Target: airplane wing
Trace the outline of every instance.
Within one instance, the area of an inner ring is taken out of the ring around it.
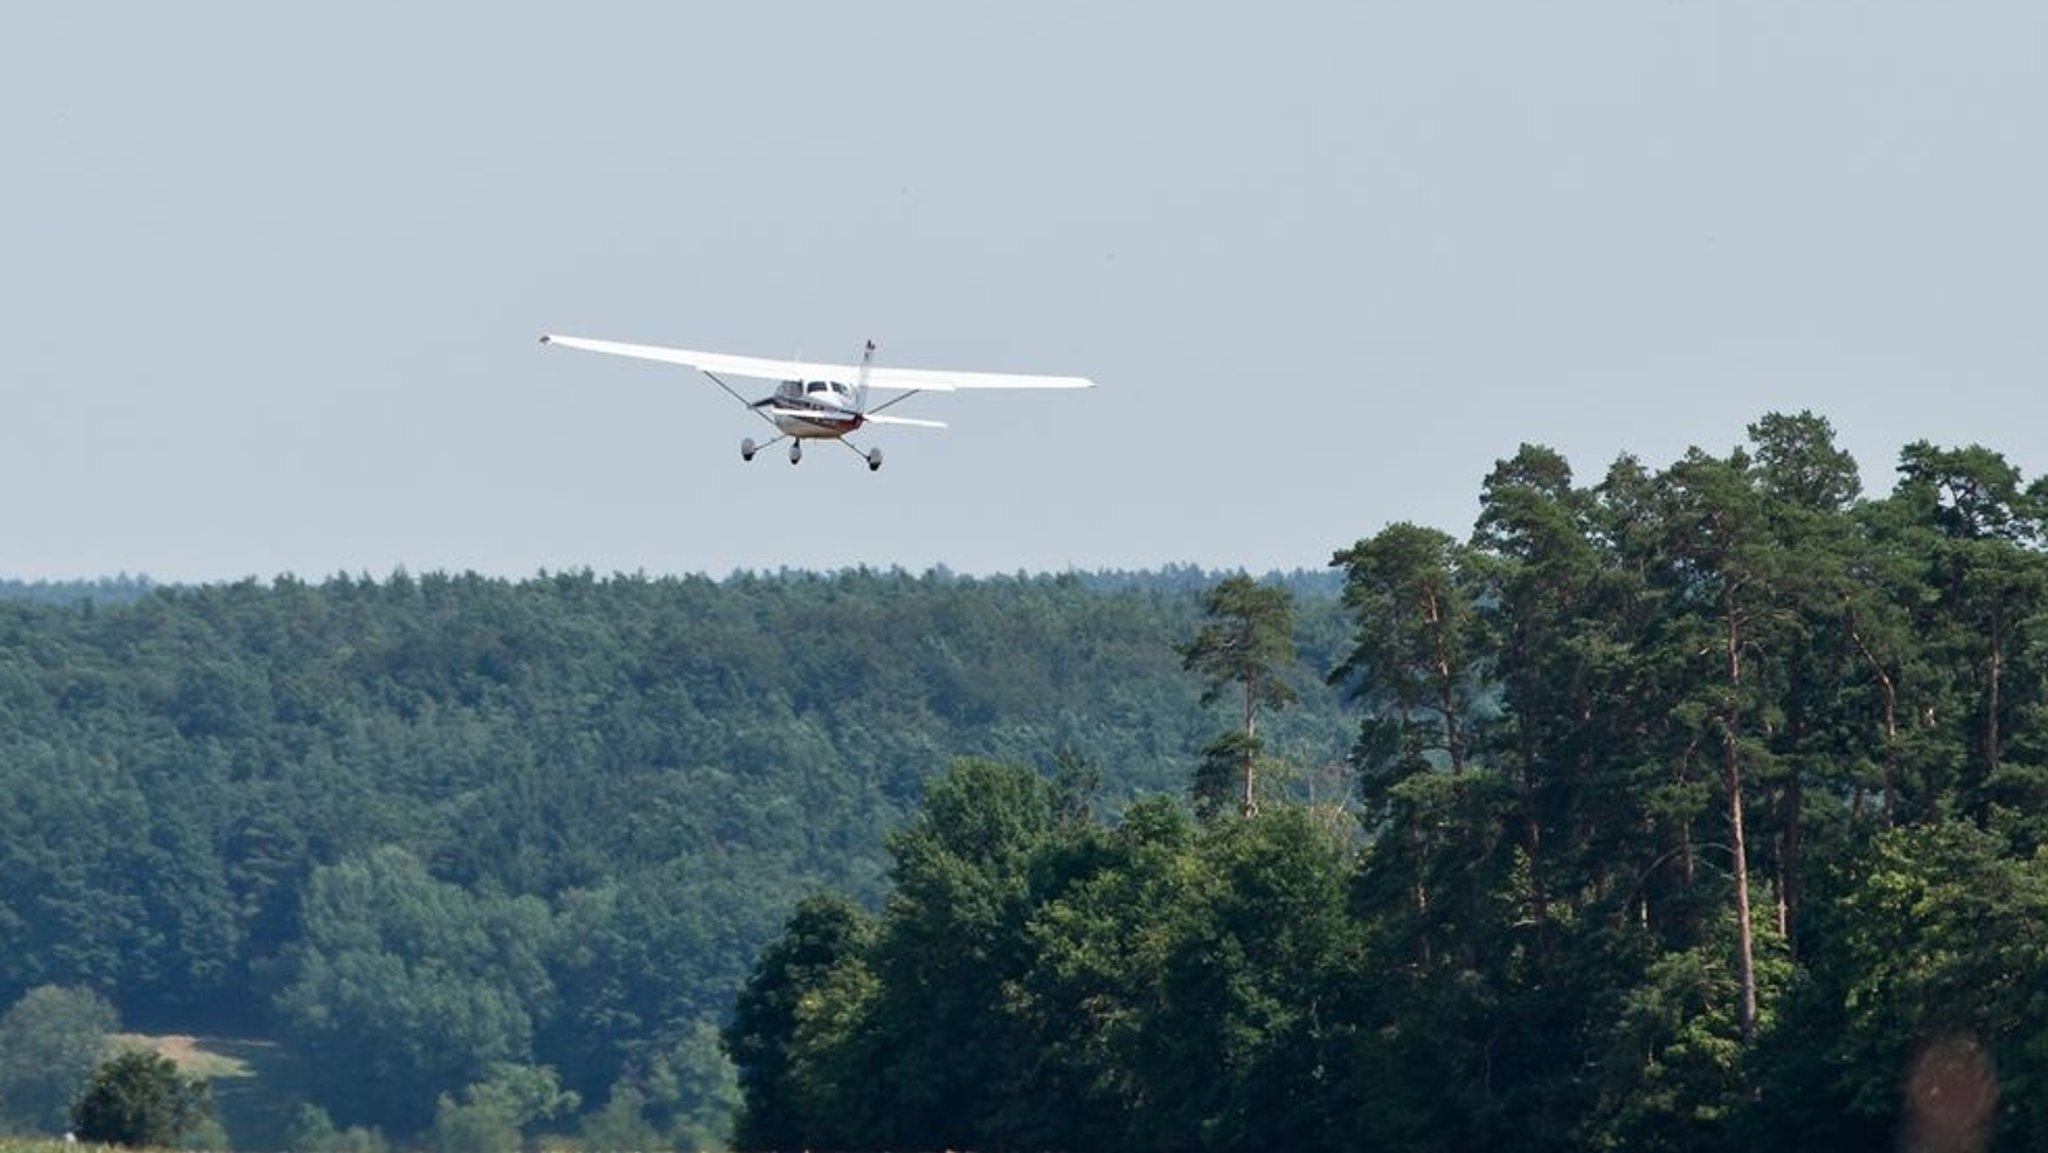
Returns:
[[[1065,389],[1094,387],[1094,381],[1084,377],[1017,374],[902,368],[890,366],[871,366],[868,376],[869,387],[921,391],[942,391],[984,389]],[[857,373],[857,369],[844,370]]]
[[[768,380],[853,380],[858,370],[847,366],[770,359],[551,334],[541,336],[542,343],[608,354],[675,364],[710,372]]]
[[[874,424],[943,429],[949,426],[944,422],[935,420],[869,413],[863,418],[866,423]]]
[[[686,366],[707,372],[769,380],[829,380],[850,384],[859,379],[860,367],[855,365],[761,358],[551,334],[542,335],[541,343]],[[870,388],[918,391],[947,391],[971,389],[1092,388],[1094,381],[1081,377],[952,371],[870,366],[867,379]]]

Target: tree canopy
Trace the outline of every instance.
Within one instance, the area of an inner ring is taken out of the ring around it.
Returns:
[[[1350,823],[1295,798],[1242,821],[1192,823],[1180,805],[1156,797],[1107,821],[1050,819],[1032,769],[961,762],[893,849],[892,894],[873,921],[846,924],[828,965],[774,970],[789,1018],[742,1014],[728,1038],[749,1089],[742,1135],[838,1147],[1501,1149],[2034,1148],[2043,1129],[2042,862],[2048,859],[2048,684],[2044,684],[2047,489],[1989,450],[1907,446],[1891,493],[1867,498],[1825,419],[1768,415],[1725,455],[1695,449],[1661,470],[1624,456],[1587,488],[1553,450],[1526,445],[1487,476],[1470,539],[1398,522],[1336,553],[1353,640],[1323,667],[1357,712]],[[1211,692],[1235,678],[1191,654],[1228,651],[1210,631],[1181,649]],[[757,1093],[758,1054],[779,1054],[774,1093]],[[774,958],[816,933],[793,919]]]
[[[1184,787],[1197,748],[1216,723],[1173,647],[1194,631],[1212,575],[1189,571],[979,579],[886,572],[741,574],[722,581],[563,573],[516,581],[438,574],[201,586],[78,585],[75,596],[0,597],[0,1010],[47,985],[105,998],[134,1029],[266,1036],[300,1055],[332,1141],[376,1127],[395,1140],[510,1115],[488,1088],[504,1069],[554,1069],[560,1089],[616,1132],[655,1131],[667,1142],[723,1132],[737,1089],[716,1038],[750,965],[801,896],[829,884],[865,906],[881,901],[889,866],[885,838],[915,811],[923,782],[966,754],[1093,774],[1103,804]],[[1277,745],[1339,753],[1343,723],[1334,693],[1317,692],[1271,731]],[[1314,653],[1340,630],[1329,581],[1307,575],[1302,645]],[[0,1102],[49,1121],[43,1098],[19,1086]],[[524,1114],[520,1126],[574,1131],[577,1117]]]
[[[1725,453],[1695,448],[1660,468],[1625,455],[1587,484],[1554,449],[1525,444],[1484,477],[1472,532],[1395,522],[1333,552],[1331,573],[1252,582],[1189,571],[980,579],[867,571],[674,579],[557,574],[516,582],[440,574],[125,590],[124,596],[0,600],[0,1001],[34,1022],[58,989],[104,998],[130,1024],[253,1030],[308,1056],[307,1147],[373,1150],[384,1138],[453,1152],[536,1140],[700,1146],[732,1132],[744,1147],[1842,1149],[1963,1140],[2028,1149],[2042,1131],[2048,780],[2048,488],[1987,447],[1905,446],[1890,491],[1870,495],[1823,417],[1767,414]]]

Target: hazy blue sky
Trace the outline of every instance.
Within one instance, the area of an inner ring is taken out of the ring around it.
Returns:
[[[1907,440],[1990,444],[2032,476],[2048,467],[2048,5],[1635,1],[1623,3],[437,4],[8,4],[0,23],[0,575],[32,579],[137,572],[175,581],[466,568],[510,576],[571,567],[652,572],[943,564],[965,572],[1152,566],[1307,567],[1397,519],[1468,531],[1483,474],[1524,440],[1558,447],[1590,482],[1623,450],[1663,466],[1693,444],[1724,452],[1762,412],[1811,408],[1829,417],[1878,490]],[[545,330],[774,356],[846,359],[870,336],[893,364],[1095,376],[1094,392],[923,396],[902,410],[954,426],[884,431],[881,473],[822,443],[795,469],[778,455],[742,465],[735,445],[759,426],[703,378],[678,369],[537,346]]]

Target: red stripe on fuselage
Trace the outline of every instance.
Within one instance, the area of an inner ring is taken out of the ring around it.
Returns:
[[[858,412],[830,404],[794,397],[771,397],[771,404],[782,412],[769,414],[780,432],[796,437],[814,439],[839,438],[860,428],[865,423],[864,416]],[[797,410],[808,410],[821,414],[818,418],[795,414]]]

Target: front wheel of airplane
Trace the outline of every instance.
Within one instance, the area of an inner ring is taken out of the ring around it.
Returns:
[[[794,439],[791,443],[789,453],[789,460],[792,465],[799,463],[802,456],[802,442]]]

